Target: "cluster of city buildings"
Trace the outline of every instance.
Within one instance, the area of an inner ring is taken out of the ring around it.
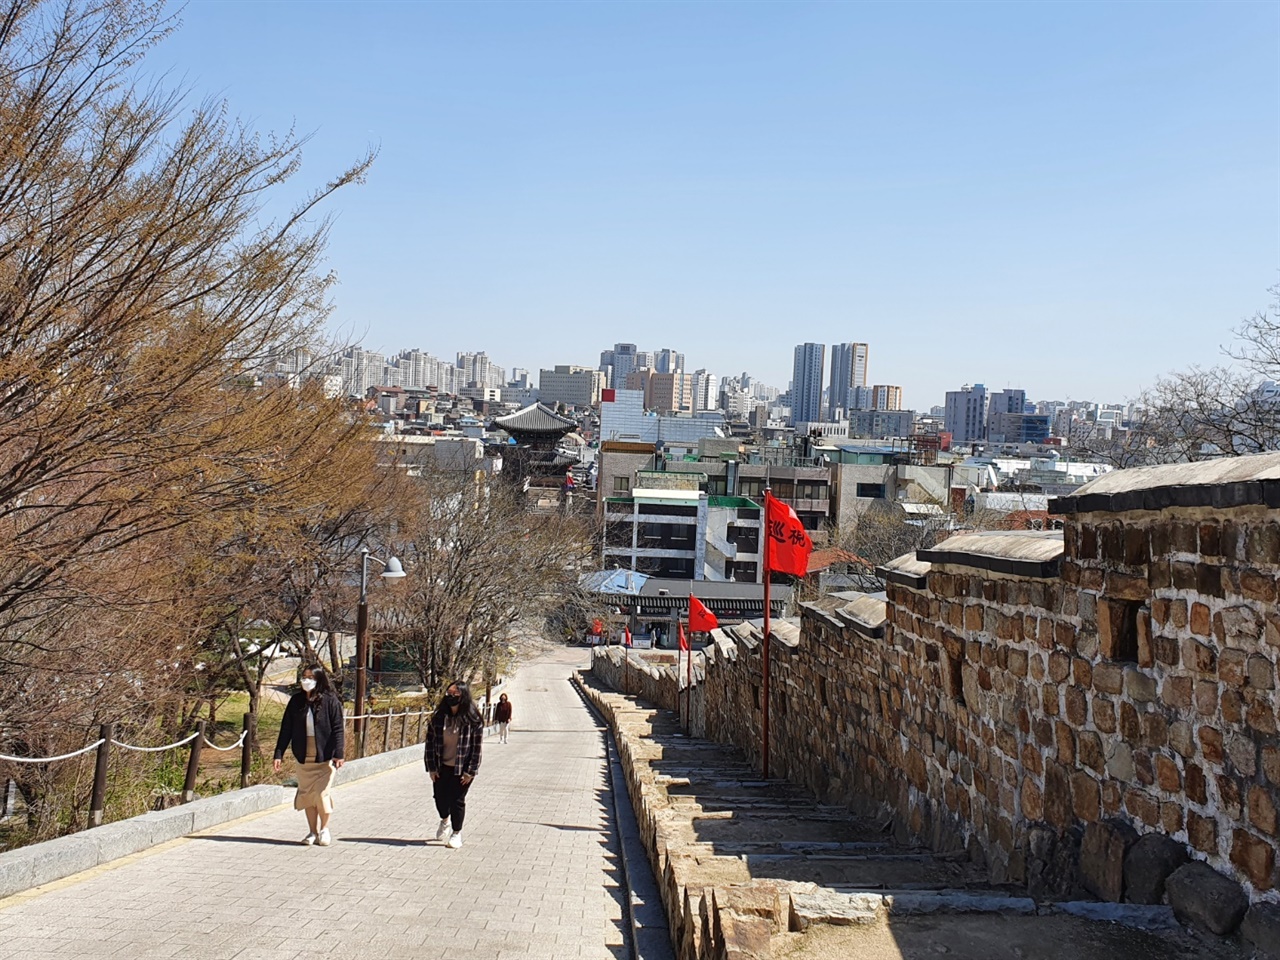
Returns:
[[[837,547],[860,515],[873,508],[892,522],[938,530],[962,529],[976,517],[1013,529],[1048,527],[1047,498],[1068,493],[1108,468],[1064,455],[1061,437],[1075,434],[1079,422],[1121,429],[1125,410],[1077,403],[1028,403],[1023,390],[987,391],[982,385],[964,386],[924,415],[904,408],[901,386],[869,382],[869,344],[852,342],[827,346],[808,342],[795,347],[792,384],[780,391],[745,374],[719,377],[705,369],[687,370],[684,353],[671,349],[645,351],[624,342],[602,352],[598,366],[560,365],[537,372],[499,367],[484,352],[460,353],[452,363],[415,349],[388,356],[356,347],[324,362],[300,353],[276,359],[271,376],[322,378],[327,392],[356,399],[377,419],[388,461],[411,473],[442,469],[473,474],[478,483],[506,482],[520,490],[533,510],[570,511],[593,517],[600,531],[599,575],[603,592],[648,591],[656,617],[668,616],[661,597],[712,585],[721,613],[756,610],[763,578],[761,509],[765,489],[792,507],[821,548],[815,555],[815,576],[828,585],[868,588],[873,566]]]

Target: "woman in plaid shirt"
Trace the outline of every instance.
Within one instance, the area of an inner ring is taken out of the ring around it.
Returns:
[[[466,795],[479,767],[484,730],[481,716],[473,701],[469,685],[462,681],[456,681],[447,688],[446,695],[433,715],[426,735],[425,766],[432,780],[435,804],[441,818],[436,835],[436,840],[446,840],[449,847],[455,849],[461,847]]]

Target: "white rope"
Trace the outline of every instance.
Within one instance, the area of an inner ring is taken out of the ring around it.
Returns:
[[[206,737],[204,739],[205,745],[217,751],[224,752],[236,749],[243,745],[248,731],[242,731],[238,739],[232,744],[225,747],[220,747],[215,744]]]
[[[184,739],[168,745],[156,747],[133,746],[113,739],[111,743],[124,749],[140,752],[161,752],[177,748],[190,742],[200,735],[197,731]]]
[[[105,740],[99,739],[94,743],[74,752],[52,757],[19,757],[0,754],[0,761],[5,761],[21,763],[45,763],[58,761],[71,758],[97,749]]]

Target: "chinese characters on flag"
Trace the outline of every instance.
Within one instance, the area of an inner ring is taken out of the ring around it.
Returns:
[[[719,626],[717,617],[696,597],[690,596],[689,619],[689,630],[699,632],[708,632],[715,629]]]
[[[807,566],[813,545],[794,509],[778,500],[770,493],[766,493],[765,516],[766,538],[765,571],[782,572],[802,577],[807,574]]]

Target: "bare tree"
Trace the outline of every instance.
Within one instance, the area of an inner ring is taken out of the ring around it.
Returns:
[[[496,649],[507,644],[509,631],[520,620],[538,620],[576,586],[578,574],[592,556],[591,530],[588,519],[558,513],[529,512],[518,493],[502,482],[490,484],[483,472],[427,470],[414,482],[414,492],[407,497],[396,538],[409,575],[406,583],[389,601],[382,621],[390,645],[413,663],[423,683],[432,689],[456,677],[468,678],[489,671]]]
[[[1234,456],[1280,449],[1280,392],[1276,385],[1280,377],[1280,287],[1272,287],[1270,307],[1255,314],[1234,331],[1236,341],[1222,350],[1229,362],[1208,366],[1195,366],[1163,376],[1134,402],[1134,421],[1119,436],[1083,435],[1074,445],[1074,452],[1121,468],[1169,462],[1186,462],[1225,456]]]

